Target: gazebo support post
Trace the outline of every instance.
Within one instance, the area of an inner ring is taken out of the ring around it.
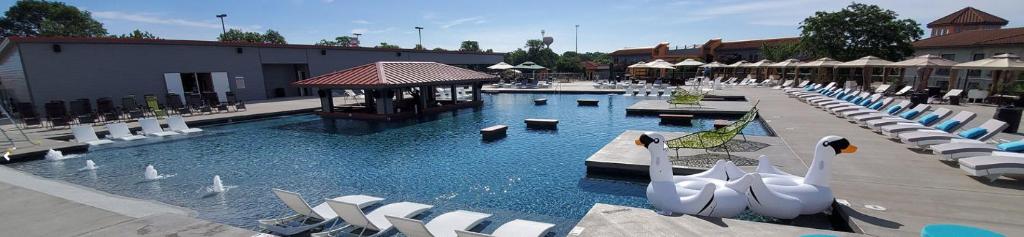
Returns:
[[[480,101],[481,99],[481,93],[482,85],[484,85],[480,82],[476,82],[478,83],[474,83],[472,87],[472,97],[474,102]]]
[[[452,84],[454,85],[450,85],[450,92],[451,100],[452,104],[457,104],[458,102],[457,93],[457,89],[456,91],[457,85]]]
[[[317,91],[319,95],[321,100],[322,112],[330,113],[333,112],[334,105],[333,100],[333,94],[331,89],[321,89]]]
[[[418,104],[417,109],[417,114],[423,114],[427,104],[428,99],[427,95],[429,91],[429,86],[420,86],[419,89],[419,94],[417,104]]]

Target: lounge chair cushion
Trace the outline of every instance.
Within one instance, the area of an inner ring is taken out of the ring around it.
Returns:
[[[902,113],[899,115],[901,118],[908,119],[912,118],[918,114],[920,112],[916,110],[911,110]]]
[[[898,105],[894,105],[890,107],[885,111],[889,114],[893,114],[900,110],[902,107]]]
[[[980,137],[985,134],[986,134],[987,130],[988,129],[978,127],[974,128],[963,131],[962,131],[956,135],[958,135],[965,138],[971,139],[975,139]]]
[[[952,120],[948,120],[941,123],[934,128],[947,132],[950,132],[953,128],[957,127],[960,123],[960,121]]]
[[[883,102],[880,100],[871,105],[869,108],[870,109],[876,110],[883,106]]]
[[[1024,140],[1020,140],[1018,141],[1010,142],[997,145],[997,148],[1002,151],[1006,151],[1015,152],[1024,151]]]
[[[1011,156],[1001,156],[996,155],[992,156],[982,156],[959,159],[959,165],[967,167],[976,170],[984,170],[998,168],[1024,168],[1024,158]]]
[[[924,124],[930,124],[936,120],[939,119],[939,115],[934,113],[929,113],[931,114],[926,115],[918,120],[919,123]]]

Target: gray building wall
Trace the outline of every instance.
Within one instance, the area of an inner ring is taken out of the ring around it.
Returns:
[[[167,91],[163,73],[214,72],[227,72],[230,86],[240,100],[261,100],[270,98],[264,79],[264,64],[274,68],[276,64],[305,64],[310,77],[378,61],[432,61],[449,64],[464,65],[470,64],[487,65],[502,61],[503,54],[470,54],[435,52],[398,52],[381,50],[337,49],[326,49],[326,54],[322,56],[320,48],[294,47],[249,47],[173,44],[97,43],[50,43],[18,42],[15,53],[8,53],[0,64],[4,88],[21,101],[29,101],[41,108],[44,103],[53,100],[72,100],[82,98],[93,100],[103,97],[112,97],[118,105],[119,98],[133,93],[140,101],[144,94],[156,94],[162,102]],[[53,44],[59,44],[62,52],[54,52]],[[235,83],[243,79],[245,86],[239,89]],[[15,64],[19,55],[24,65]],[[238,53],[236,48],[241,48],[242,52]]]
[[[16,50],[12,50],[12,53],[0,56],[0,83],[3,87],[3,94],[18,101],[31,101],[26,78],[24,70],[23,70],[20,52]]]

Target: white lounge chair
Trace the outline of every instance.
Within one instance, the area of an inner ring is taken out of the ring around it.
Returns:
[[[892,95],[896,96],[900,96],[904,95],[913,89],[913,87],[911,86],[904,86],[903,88],[898,91],[897,91]]]
[[[945,94],[940,98],[944,101],[948,101],[950,97],[957,96],[959,96],[964,93],[962,89],[951,89]]]
[[[949,116],[953,112],[947,108],[939,108],[929,113],[921,116],[915,120],[911,120],[906,111],[897,118],[889,118],[867,121],[865,126],[875,131],[880,131],[881,127],[901,123],[917,123],[926,126],[930,126],[939,122]]]
[[[889,84],[883,84],[876,88],[874,92],[877,93],[884,93],[892,86]]]
[[[847,102],[831,103],[820,106],[824,110],[831,112],[839,108],[852,107],[858,107],[863,108],[864,106],[868,106],[877,101],[882,95],[881,93],[877,93],[869,96],[861,96]]]
[[[545,235],[548,231],[555,226],[554,224],[518,219],[506,223],[497,228],[495,231],[490,234],[486,234],[461,230],[456,230],[457,236],[460,237],[539,237]]]
[[[162,137],[166,136],[179,135],[179,133],[171,131],[164,131],[159,124],[158,120],[155,118],[144,118],[138,120],[144,134],[148,136],[157,136]]]
[[[198,132],[202,132],[204,130],[197,128],[189,128],[182,117],[179,115],[175,115],[171,116],[168,116],[166,120],[168,124],[169,130],[176,132],[185,134]]]
[[[288,208],[296,213],[280,218],[258,220],[258,228],[274,234],[285,235],[293,235],[304,232],[317,227],[323,226],[338,219],[338,215],[324,202],[312,208],[298,193],[277,189],[272,189],[272,191]],[[330,199],[332,200],[353,203],[361,209],[372,206],[381,202],[383,198],[364,195],[348,195]]]
[[[325,231],[312,234],[311,236],[316,237],[336,236],[351,227],[360,228],[360,236],[373,236],[387,232],[394,227],[385,216],[390,216],[410,218],[421,214],[434,206],[430,205],[410,202],[402,202],[387,204],[371,211],[366,215],[357,204],[342,201],[326,200],[326,202],[331,208],[347,225],[341,226],[337,226]]]
[[[467,230],[477,225],[485,219],[491,216],[491,214],[481,213],[462,210],[457,210],[440,215],[425,224],[421,221],[402,217],[389,216],[385,216],[403,235],[410,237],[456,237],[456,230]]]
[[[91,125],[79,125],[75,126],[72,126],[71,129],[76,142],[85,143],[92,146],[107,144],[113,143],[113,141],[106,139],[101,139],[97,136],[95,131]]]
[[[110,134],[106,138],[127,141],[137,140],[147,138],[142,135],[136,135],[132,134],[127,124],[121,122],[115,123],[105,125]]]
[[[892,114],[896,114],[906,109],[911,103],[909,100],[904,100],[898,103],[889,105],[888,107],[883,107],[886,108],[881,110],[877,110],[870,108],[863,108],[858,110],[846,111],[837,113],[836,115],[843,118],[851,118],[856,116],[865,115],[869,114],[882,112]]]
[[[1024,154],[1020,153],[994,151],[988,156],[982,156],[959,159],[958,161],[960,168],[972,176],[980,177],[984,177],[992,181],[996,180],[1001,176],[1011,174],[1024,174]]]
[[[934,154],[939,155],[944,160],[956,160],[967,157],[983,156],[989,154],[994,151],[1015,152],[1020,152],[1024,151],[1020,145],[1024,143],[1024,139],[1000,144],[991,144],[971,139],[954,139],[949,143],[939,144],[931,146],[931,149]]]
[[[910,132],[922,130],[937,130],[945,132],[951,132],[956,130],[968,123],[976,117],[975,113],[968,111],[962,111],[949,119],[930,126],[923,125],[919,123],[899,123],[891,125],[882,126],[880,129],[881,133],[892,138],[897,138],[900,133]]]
[[[864,115],[852,117],[851,120],[854,120],[862,126],[869,128],[868,122],[882,120],[909,121],[921,115],[931,107],[927,104],[919,104],[911,109],[910,109],[897,114],[875,113],[876,116],[868,115]]]
[[[980,141],[984,141],[1001,132],[1009,125],[1005,122],[993,119],[990,119],[978,127],[962,131],[956,134],[935,130],[926,130],[899,134],[898,136],[903,143],[914,145],[924,148],[928,148],[932,145],[946,143],[953,139],[961,138],[972,139]]]

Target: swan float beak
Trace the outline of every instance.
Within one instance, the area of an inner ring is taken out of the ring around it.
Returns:
[[[639,146],[644,146],[640,139],[636,139],[635,142],[636,145]]]
[[[859,149],[856,146],[852,145],[848,145],[847,147],[841,150],[841,153],[854,153]]]

